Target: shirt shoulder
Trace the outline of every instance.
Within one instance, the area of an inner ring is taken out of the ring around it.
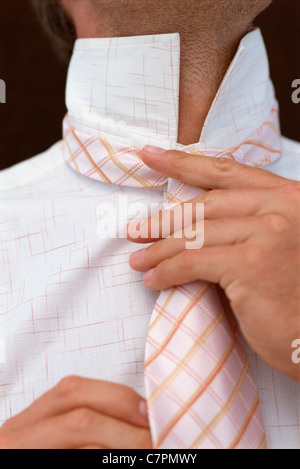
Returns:
[[[300,181],[300,143],[283,137],[282,142],[282,157],[277,161],[269,165],[267,169],[273,173],[291,180],[295,180]]]
[[[63,142],[59,141],[46,151],[36,156],[15,165],[7,169],[0,171],[0,192],[6,191],[34,183],[43,176],[51,172],[60,166],[64,164],[63,151]]]

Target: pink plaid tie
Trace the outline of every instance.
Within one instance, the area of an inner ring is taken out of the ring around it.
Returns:
[[[256,386],[253,381],[236,322],[225,315],[215,286],[204,282],[197,282],[161,292],[154,308],[147,339],[145,366],[145,381],[153,443],[155,448],[180,449],[200,449],[219,448],[256,449],[265,447],[265,435]],[[86,135],[70,127],[67,117],[64,122],[64,139],[66,160],[71,167],[85,176],[108,183],[133,187],[157,187],[169,182],[165,200],[165,208],[190,200],[201,193],[201,189],[164,177],[144,165],[137,148],[95,136]],[[245,164],[262,167],[281,157],[281,145],[277,106],[275,106],[269,119],[246,141],[234,148],[223,150],[197,150],[197,144],[188,152],[211,157],[229,157]]]

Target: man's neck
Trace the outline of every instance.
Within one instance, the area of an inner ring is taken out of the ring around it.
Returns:
[[[215,48],[211,45],[206,49],[201,39],[191,41],[181,34],[181,59],[180,82],[179,112],[178,143],[188,145],[199,142],[202,129],[211,106],[228,68],[237,50],[240,40],[243,35],[239,35],[225,44],[221,50],[217,45]]]
[[[229,52],[227,61],[219,60],[220,67],[214,68],[220,72],[219,76],[215,73],[200,75],[201,67],[184,63],[185,49],[180,43],[180,33],[136,36],[79,39],[76,43],[68,75],[67,92],[67,105],[70,125],[81,132],[141,148],[145,145],[156,145],[165,148],[184,149],[193,141],[200,149],[231,148],[239,145],[269,118],[274,101],[274,89],[270,80],[267,53],[261,33],[258,29],[242,37],[234,56]],[[181,94],[179,103],[180,87],[180,64],[182,67]],[[178,126],[180,131],[179,139],[189,144],[178,143]],[[179,104],[181,105],[181,119],[179,124]]]
[[[108,0],[102,3],[97,3],[101,20],[94,22],[95,10],[86,8],[86,2],[72,3],[74,21],[77,26],[78,37],[115,37],[156,34],[179,33],[181,40],[181,55],[179,111],[178,143],[186,145],[198,142],[207,115],[220,85],[242,38],[250,28],[244,18],[237,20],[231,28],[225,26],[227,20],[218,13],[218,17],[211,18],[210,10],[205,8],[205,4],[196,0],[190,0],[190,8],[184,3],[165,0],[163,6],[160,0],[154,0],[150,3],[140,2],[126,2],[126,14],[132,21],[127,21],[114,7],[114,0]],[[155,11],[160,11],[162,15],[151,18]],[[65,7],[68,7],[68,0],[62,0]]]

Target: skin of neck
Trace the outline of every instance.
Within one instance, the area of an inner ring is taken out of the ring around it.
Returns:
[[[120,37],[158,34],[179,33],[181,38],[180,79],[178,143],[188,145],[199,142],[202,129],[213,101],[228,68],[236,52],[241,39],[251,28],[255,16],[269,4],[271,0],[249,0],[253,3],[260,1],[260,8],[244,8],[248,0],[218,0],[188,0],[184,2],[180,0],[150,0],[119,0],[116,7],[116,0],[61,0],[64,8],[74,22],[78,38],[105,37]],[[221,1],[224,8],[213,6]],[[237,13],[235,5],[243,5]]]

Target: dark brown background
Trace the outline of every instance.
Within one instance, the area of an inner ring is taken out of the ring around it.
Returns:
[[[41,30],[30,8],[29,0],[0,0],[0,79],[5,80],[7,87],[7,104],[0,104],[0,169],[7,167],[42,151],[61,138],[61,121],[65,112],[64,101],[64,93],[66,69],[56,61],[48,41]],[[300,0],[274,0],[273,6],[262,15],[257,22],[263,31],[270,57],[271,70],[281,108],[281,116],[283,133],[290,138],[300,140],[300,105],[293,104],[291,100],[292,89],[291,85],[293,80],[300,77]]]

